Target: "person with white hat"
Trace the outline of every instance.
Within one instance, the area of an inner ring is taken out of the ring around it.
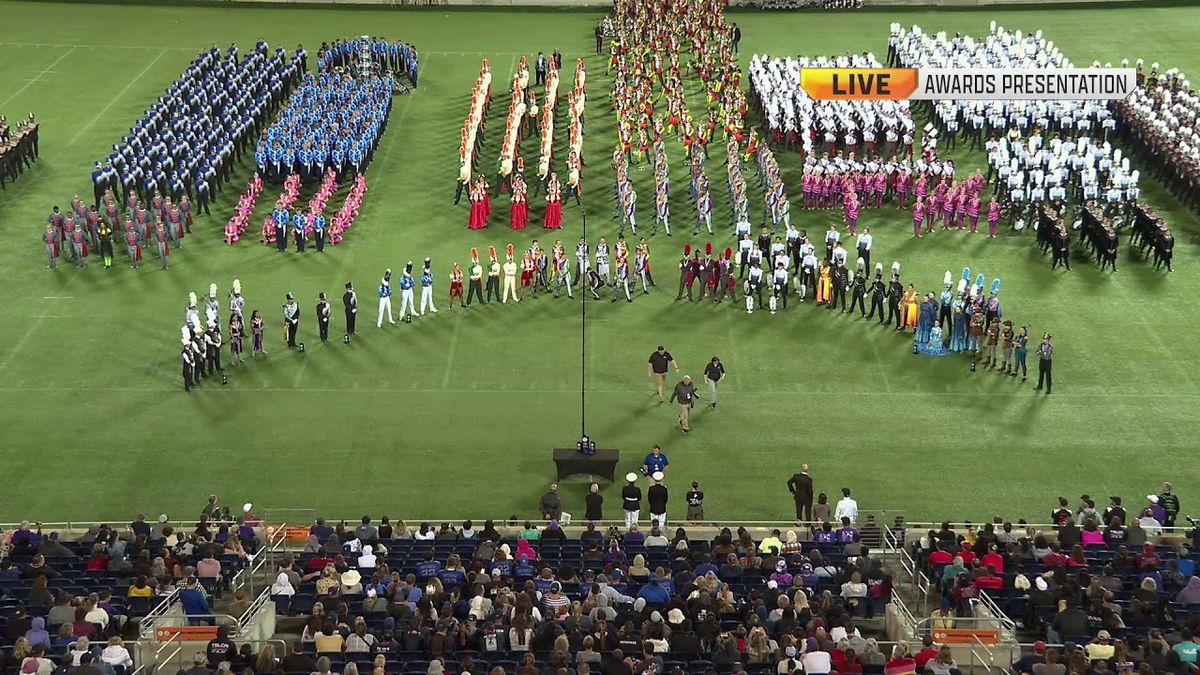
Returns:
[[[388,267],[382,277],[378,291],[379,300],[377,322],[377,327],[381,327],[385,312],[390,324],[395,324],[392,312],[391,303],[392,289],[390,283],[391,271]]]
[[[415,282],[412,276],[413,266],[413,261],[408,261],[399,283],[401,291],[401,306],[399,312],[401,319],[407,323],[411,323],[412,318],[416,311],[416,307],[414,301],[414,292]]]
[[[626,529],[638,522],[640,513],[640,504],[642,496],[641,489],[636,485],[637,473],[631,472],[626,475],[627,486],[623,487],[621,492],[622,502],[622,506],[624,513],[624,520]]]
[[[665,528],[667,520],[668,490],[662,483],[664,476],[663,471],[655,471],[651,476],[653,483],[647,490],[647,500],[652,524],[656,524],[661,528]]]
[[[289,291],[286,295],[286,301],[283,306],[283,315],[285,323],[285,332],[288,348],[292,349],[296,347],[296,337],[298,329],[300,315],[300,311],[292,293]]]

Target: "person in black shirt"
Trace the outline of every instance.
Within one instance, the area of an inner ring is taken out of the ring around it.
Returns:
[[[717,406],[718,390],[718,384],[724,377],[726,373],[725,368],[717,356],[713,356],[709,364],[705,367],[704,376],[709,389],[711,398],[710,403],[710,408],[714,408]]]
[[[355,324],[357,309],[357,297],[351,282],[346,282],[345,286],[346,290],[343,296],[343,302],[345,314],[346,326],[346,333],[349,335],[355,335]]]
[[[656,351],[651,354],[648,360],[648,375],[655,381],[659,403],[664,403],[663,395],[668,368],[673,366],[676,372],[679,372],[679,367],[674,361],[673,356],[666,350],[664,346],[659,345]]]
[[[661,483],[664,477],[661,472],[655,472],[652,477],[654,483],[647,489],[647,498],[652,524],[656,524],[661,528],[665,527],[666,523],[666,519],[668,498],[668,489]]]
[[[603,520],[602,508],[603,502],[603,497],[599,492],[598,484],[594,483],[590,486],[588,494],[585,497],[585,514],[584,519],[587,521],[598,521]]]
[[[1126,531],[1120,518],[1114,516],[1108,520],[1109,524],[1104,533],[1105,542],[1111,547],[1125,544],[1127,539]]]
[[[214,668],[223,661],[228,661],[232,662],[236,653],[236,646],[228,639],[227,632],[227,628],[223,626],[218,627],[216,637],[208,643],[206,651],[207,660],[210,667]]]
[[[1105,509],[1102,522],[1111,524],[1112,518],[1116,517],[1119,521],[1119,525],[1124,525],[1126,520],[1127,515],[1122,505],[1122,499],[1118,496],[1110,496],[1110,505]]]
[[[298,639],[293,645],[292,652],[283,658],[280,665],[280,669],[285,672],[312,672],[316,670],[316,664],[311,658],[304,654],[302,643]]]
[[[704,493],[699,488],[699,483],[694,480],[691,484],[691,489],[686,495],[686,500],[688,508],[687,513],[687,520],[694,523],[702,521],[704,517],[703,506]]]
[[[622,502],[622,507],[624,512],[626,529],[628,530],[631,525],[638,522],[640,510],[640,502],[642,495],[640,488],[636,484],[637,474],[632,472],[626,475],[627,485],[621,490]]]

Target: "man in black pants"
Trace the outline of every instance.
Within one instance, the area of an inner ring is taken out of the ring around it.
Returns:
[[[1042,343],[1037,347],[1037,354],[1039,359],[1039,363],[1038,367],[1039,373],[1038,383],[1034,390],[1041,390],[1044,383],[1046,396],[1050,394],[1052,389],[1052,357],[1054,349],[1051,339],[1052,335],[1048,332],[1044,334]]]
[[[316,315],[318,320],[319,334],[320,340],[323,342],[327,341],[331,310],[325,293],[321,291],[316,308]]]
[[[852,313],[856,306],[859,308],[861,317],[866,318],[865,298],[866,288],[866,280],[861,270],[856,272],[852,282],[852,295],[851,304],[849,310],[844,310]]]
[[[346,331],[348,335],[355,335],[355,324],[357,308],[357,296],[352,286],[352,282],[346,282],[345,286],[346,290],[343,296],[343,300],[346,323]]]
[[[827,309],[836,309],[840,301],[841,309],[846,312],[846,287],[848,283],[848,271],[840,260],[833,270],[832,277],[832,302],[828,305]]]
[[[787,482],[787,487],[794,497],[797,521],[810,521],[812,514],[813,492],[813,484],[812,479],[808,472],[808,464],[803,464],[799,473],[793,475]]]
[[[879,323],[883,324],[885,320],[884,299],[887,294],[887,289],[880,276],[876,276],[875,280],[870,287],[872,306],[868,318],[869,320],[874,318],[877,309],[879,314]]]
[[[903,286],[898,276],[894,276],[888,290],[888,309],[889,311],[887,321],[890,324],[894,322],[897,330],[901,330],[901,314],[899,310],[901,300],[903,293]]]

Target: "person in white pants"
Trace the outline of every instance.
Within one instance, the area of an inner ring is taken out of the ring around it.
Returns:
[[[389,267],[385,272],[379,288],[379,304],[377,320],[377,327],[381,327],[386,312],[389,323],[394,324],[395,322],[392,312],[391,303],[392,290],[390,282],[391,271]]]
[[[641,489],[636,485],[637,475],[636,473],[631,472],[626,475],[627,484],[622,490],[622,505],[624,512],[625,526],[627,530],[638,521],[640,513]]]
[[[424,262],[423,271],[419,278],[422,290],[419,314],[423,316],[426,313],[427,309],[433,313],[439,312],[433,302],[433,285],[434,279],[431,269],[431,260],[428,256]]]
[[[412,276],[413,261],[408,261],[399,283],[401,291],[401,306],[399,312],[401,319],[407,322],[411,323],[411,318],[415,313],[416,309],[414,301],[414,292],[415,282]]]

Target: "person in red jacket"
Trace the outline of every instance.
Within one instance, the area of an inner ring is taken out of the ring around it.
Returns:
[[[927,635],[923,637],[922,648],[914,657],[916,668],[918,672],[923,671],[927,663],[938,656],[939,650],[934,644],[932,636]]]
[[[981,565],[989,569],[994,573],[1003,575],[1004,570],[1004,565],[1005,561],[1003,556],[998,553],[998,547],[993,543],[989,548],[988,552],[983,555],[980,559]]]

